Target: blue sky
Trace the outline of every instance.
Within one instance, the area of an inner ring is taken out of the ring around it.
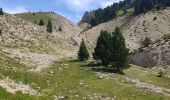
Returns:
[[[31,11],[31,12],[44,11],[52,11],[62,15],[66,17],[72,21],[76,23],[81,19],[85,11],[88,11],[99,8],[103,8],[107,6],[112,4],[113,2],[117,2],[121,0],[0,0],[0,7],[2,7],[5,12],[13,14],[15,13],[19,13]]]

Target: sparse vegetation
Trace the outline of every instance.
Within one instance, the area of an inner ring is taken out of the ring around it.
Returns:
[[[70,61],[65,61],[59,62],[57,61],[50,65],[50,66],[39,73],[29,72],[25,68],[21,70],[18,69],[20,69],[22,65],[16,65],[13,63],[18,61],[14,61],[10,58],[6,58],[7,63],[4,64],[12,65],[8,68],[5,68],[7,67],[1,65],[1,74],[5,76],[5,77],[9,75],[10,79],[17,80],[17,83],[21,81],[25,84],[29,84],[39,91],[41,93],[43,92],[45,96],[31,96],[27,94],[18,93],[14,94],[11,94],[0,88],[0,99],[7,99],[11,100],[14,98],[19,99],[30,100],[52,100],[56,98],[60,98],[61,97],[67,100],[73,100],[78,99],[80,100],[84,98],[91,99],[100,99],[111,98],[123,100],[125,99],[136,100],[136,99],[140,100],[151,99],[158,100],[160,99],[167,100],[170,98],[169,97],[160,93],[155,93],[151,91],[144,89],[139,88],[134,85],[131,83],[125,81],[124,77],[134,77],[142,81],[157,84],[160,86],[164,86],[168,88],[170,88],[168,85],[170,81],[166,79],[168,78],[158,78],[152,73],[156,72],[155,70],[149,71],[151,70],[144,70],[139,68],[141,67],[134,67],[134,66],[129,69],[125,70],[126,75],[123,76],[116,73],[114,73],[110,74],[107,70],[104,70],[105,69],[110,69],[102,66],[98,67],[98,69],[102,69],[103,67],[103,71],[103,72],[99,70],[94,70],[93,66],[89,65],[87,65],[89,64],[84,62]],[[68,68],[60,65],[67,64],[68,64]],[[17,69],[14,73],[13,69],[15,66],[18,70]],[[6,61],[1,60],[0,64],[4,63]],[[107,75],[100,78],[98,77],[104,75],[102,74]],[[6,57],[1,55],[2,58]],[[97,97],[94,96],[97,95]]]
[[[39,22],[41,19],[44,21],[44,25],[46,25],[47,27],[48,21],[49,20],[53,21],[52,20],[52,17],[50,16],[48,12],[37,12],[36,14],[35,12],[33,16],[33,13],[28,14],[30,13],[25,13],[17,14],[15,15],[24,19],[32,22],[33,24],[36,20],[39,24]]]
[[[168,5],[166,0],[136,0],[136,5],[134,4],[134,0],[124,0],[103,9],[95,10],[95,17],[90,20],[91,25],[92,30],[87,28],[84,32],[76,25],[59,15],[52,15],[53,12],[45,13],[41,12],[37,13],[27,13],[17,14],[22,18],[18,18],[9,14],[2,16],[0,23],[2,23],[0,31],[0,41],[2,41],[0,48],[0,100],[169,100],[170,96],[170,70],[169,66],[164,71],[164,67],[158,67],[153,64],[154,68],[144,68],[134,65],[129,65],[129,49],[126,48],[125,38],[132,54],[136,55],[141,54],[144,59],[148,61],[149,65],[153,61],[147,58],[147,54],[157,56],[150,56],[155,59],[162,60],[157,63],[168,63],[169,47],[168,49],[170,36],[169,34],[159,39],[159,43],[152,44],[151,39],[153,40],[157,38],[156,36],[162,36],[167,32],[161,30],[157,24],[162,23],[168,25],[164,21],[168,18],[166,13],[162,18],[160,15],[170,10],[160,11],[157,13],[149,12],[143,16],[127,15],[133,13],[140,14],[156,8],[155,1],[156,1],[161,10]],[[15,89],[17,84],[21,84],[25,85],[21,87],[28,86],[37,92],[32,95],[18,91],[14,93],[8,90],[8,86]],[[109,33],[115,25],[121,26],[122,30],[125,29],[124,32],[129,32],[122,34],[121,29],[117,26],[114,31],[115,32]],[[145,40],[141,43],[144,36],[140,37],[141,34],[155,37],[150,38],[146,37]],[[156,31],[154,35],[149,35],[148,31],[153,28],[150,33],[154,33],[155,29],[160,32],[158,35]],[[11,81],[11,85],[6,86],[4,80]],[[111,21],[109,23],[105,23],[94,28],[92,28],[94,26],[107,21]],[[135,47],[136,51],[142,43],[143,47],[140,47],[139,51],[132,52]],[[92,53],[94,59],[91,61],[90,54],[93,50],[94,49],[94,53]],[[152,22],[154,22],[155,27],[147,27]],[[124,16],[112,21],[109,20],[119,16]],[[79,40],[83,37],[78,51]],[[96,38],[99,34],[97,32],[101,32],[96,44]],[[36,24],[32,24],[24,20],[28,20]],[[136,57],[138,61],[144,61]],[[146,58],[144,54],[147,49]],[[99,31],[102,29],[109,31]],[[89,43],[87,48],[85,43]],[[37,67],[41,70],[36,71]],[[76,57],[76,51],[78,58],[74,59]],[[61,18],[59,22],[56,21]],[[97,33],[91,35],[90,33]],[[55,28],[53,33],[53,27]],[[50,34],[44,34],[48,32]],[[95,43],[96,45],[95,49],[94,47]]]

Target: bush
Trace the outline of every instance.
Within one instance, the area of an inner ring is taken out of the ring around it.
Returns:
[[[142,44],[143,44],[144,48],[145,47],[149,46],[152,42],[150,38],[146,37]]]
[[[157,19],[157,17],[154,17],[153,20],[156,21]]]
[[[32,13],[33,17],[35,14],[36,13]]]
[[[165,40],[170,39],[170,34],[166,34],[168,35],[164,35],[164,38]]]
[[[158,73],[158,77],[162,77],[166,74],[166,70],[163,68],[161,68]]]
[[[59,30],[60,31],[62,32],[62,29],[60,25]]]

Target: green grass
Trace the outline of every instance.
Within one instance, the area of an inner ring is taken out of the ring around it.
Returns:
[[[52,53],[55,52],[53,49],[48,49],[50,48],[45,47],[44,43],[45,44],[44,42],[46,41],[38,40],[42,42],[41,43],[40,45],[37,45],[31,41],[26,41],[20,44],[8,45],[0,45],[5,48],[18,49],[29,50],[30,52],[43,53],[47,53],[48,54],[52,52]]]
[[[26,13],[16,14],[16,16],[17,16],[24,19],[32,22],[33,24],[36,20],[39,24],[39,22],[41,18],[44,22],[46,26],[48,22],[48,20],[52,20],[52,18],[49,14],[48,12],[37,12],[37,14],[36,12],[34,16],[33,13]]]
[[[144,82],[151,83],[149,84],[154,84],[158,86],[164,87],[170,89],[170,78],[165,76],[163,77],[157,77],[159,71],[158,68],[150,68],[152,69],[141,68],[134,66],[129,69],[125,70],[125,74],[130,77],[138,79]],[[167,71],[167,75],[169,75],[170,77],[170,68],[168,68]]]
[[[28,94],[22,94],[21,92],[17,92],[14,94],[12,94],[8,92],[7,93],[5,89],[0,88],[0,100],[23,100],[24,97],[24,100],[45,100],[49,98],[40,97],[32,96],[31,96]]]
[[[1,52],[0,55],[0,72],[4,77],[8,76],[9,78],[18,82],[22,81],[24,84],[28,84],[30,85],[44,95],[40,97],[36,96],[31,96],[27,94],[23,94],[20,92],[15,94],[11,94],[5,91],[4,89],[0,88],[0,99],[11,100],[15,99],[18,100],[49,100],[54,99],[54,96],[64,96],[66,100],[82,100],[83,98],[87,100],[95,99],[93,95],[97,95],[97,99],[101,100],[107,97],[113,98],[111,97],[113,97],[117,100],[167,100],[170,98],[162,94],[157,94],[153,92],[143,89],[141,89],[128,82],[124,82],[121,80],[124,80],[124,75],[122,75],[114,73],[112,75],[113,78],[107,79],[100,79],[96,77],[96,73],[90,69],[93,66],[87,65],[89,63],[74,61],[69,61],[55,62],[48,67],[49,68],[44,69],[39,73],[27,71],[30,69],[24,65],[19,63],[18,61],[6,56],[6,55]],[[125,73],[129,76],[133,76],[140,80],[142,77],[140,69],[132,67],[132,68],[125,70]],[[60,65],[64,63],[69,64],[69,68],[64,68]],[[162,81],[166,83],[170,81],[164,81],[169,79],[159,79],[156,81]],[[83,85],[80,84],[81,81],[83,81]],[[18,68],[15,71],[14,68]],[[131,73],[134,72],[135,70],[135,73]],[[150,78],[145,77],[148,79]],[[145,81],[148,82],[148,80]],[[156,84],[158,83],[153,83]]]

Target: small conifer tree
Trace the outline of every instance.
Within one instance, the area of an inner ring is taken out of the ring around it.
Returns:
[[[80,47],[78,53],[78,57],[80,61],[84,61],[88,60],[89,56],[88,49],[87,51],[86,45],[84,41],[84,39],[82,39],[82,41],[80,45]]]
[[[3,15],[3,10],[4,9],[0,8],[0,15]]]
[[[44,25],[44,21],[41,19],[39,23],[40,26],[43,26]]]
[[[52,33],[53,30],[52,29],[53,26],[51,20],[48,20],[47,31],[47,32]]]

